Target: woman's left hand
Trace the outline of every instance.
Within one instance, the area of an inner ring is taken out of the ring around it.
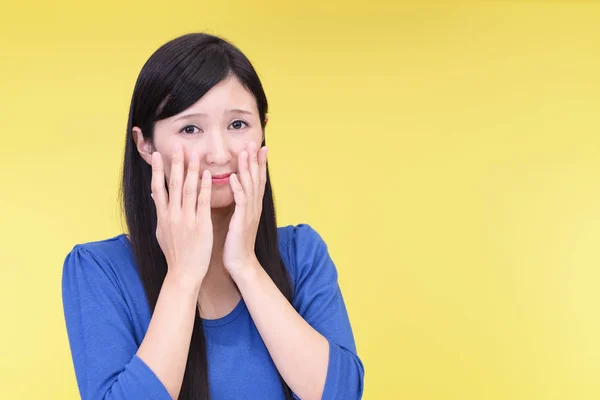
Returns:
[[[238,155],[238,168],[239,176],[233,173],[230,177],[230,184],[234,195],[235,207],[234,213],[231,219],[224,246],[223,257],[224,266],[235,281],[240,275],[258,264],[255,253],[255,242],[262,210],[262,203],[265,190],[267,171],[266,161],[267,155],[267,147],[262,147],[258,152],[256,143],[252,142]]]

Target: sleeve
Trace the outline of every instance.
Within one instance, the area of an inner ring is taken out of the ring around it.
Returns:
[[[133,324],[124,298],[106,262],[102,262],[95,254],[83,245],[77,245],[66,257],[63,268],[62,281],[62,290],[63,306],[67,331],[77,382],[82,399],[131,400],[141,399],[158,400],[171,400],[169,393],[154,373],[136,354],[138,347],[135,340]]]
[[[317,232],[308,225],[303,224],[295,227],[294,238],[290,244],[296,248],[289,249],[292,253],[290,259],[296,260],[292,275],[294,282],[294,306],[299,313],[311,326],[325,337],[329,343],[329,363],[323,396],[323,400],[353,400],[362,398],[364,383],[364,365],[358,356],[351,326],[338,281],[338,276],[336,268],[328,252],[326,244]]]

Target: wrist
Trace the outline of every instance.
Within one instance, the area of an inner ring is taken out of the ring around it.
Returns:
[[[190,279],[190,278],[174,272],[168,271],[166,275],[162,286],[167,285],[174,288],[183,295],[189,294],[191,296],[197,297],[200,291],[203,279]]]
[[[256,258],[250,260],[235,268],[231,268],[230,273],[232,278],[241,291],[241,287],[246,285],[256,279],[260,272],[263,270],[262,267]]]

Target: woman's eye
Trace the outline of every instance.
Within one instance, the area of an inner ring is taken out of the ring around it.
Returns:
[[[198,132],[194,130],[196,130],[200,131],[198,130],[200,129],[193,125],[189,125],[184,127],[180,130],[180,133],[191,134]]]
[[[237,121],[233,121],[229,126],[235,130],[239,130],[249,125],[245,122],[241,120],[235,120]]]

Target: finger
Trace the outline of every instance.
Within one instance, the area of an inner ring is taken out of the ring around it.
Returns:
[[[171,170],[169,178],[169,207],[171,211],[176,213],[180,211],[181,207],[181,196],[183,176],[183,151],[180,143],[175,143],[173,147]]]
[[[262,200],[264,196],[267,178],[267,158],[268,148],[265,146],[260,149],[258,157],[259,171],[259,199],[260,199],[259,203],[262,204]]]
[[[254,200],[257,200],[256,197],[259,193],[259,169],[257,147],[254,142],[251,142],[249,148],[249,165],[253,188],[253,192],[255,197]]]
[[[162,217],[166,212],[168,208],[168,197],[165,188],[165,178],[162,157],[159,152],[152,152],[152,170],[151,189],[152,195],[157,211],[157,216]]]
[[[210,204],[211,202],[212,180],[211,174],[208,170],[204,170],[202,176],[200,191],[198,197],[196,215],[196,221],[200,222],[204,222],[211,219],[211,208]]]
[[[198,195],[199,165],[199,156],[197,152],[192,152],[188,166],[185,180],[183,188],[183,197],[182,201],[183,203],[182,207],[184,215],[191,216],[195,219],[196,210],[196,206]]]
[[[234,216],[244,218],[246,214],[247,198],[246,194],[236,174],[230,174],[230,185],[232,189],[234,197],[235,205]]]
[[[248,151],[245,150],[240,153],[238,163],[239,176],[236,176],[244,191],[247,201],[252,201],[253,191],[252,180],[249,169],[248,162]]]

